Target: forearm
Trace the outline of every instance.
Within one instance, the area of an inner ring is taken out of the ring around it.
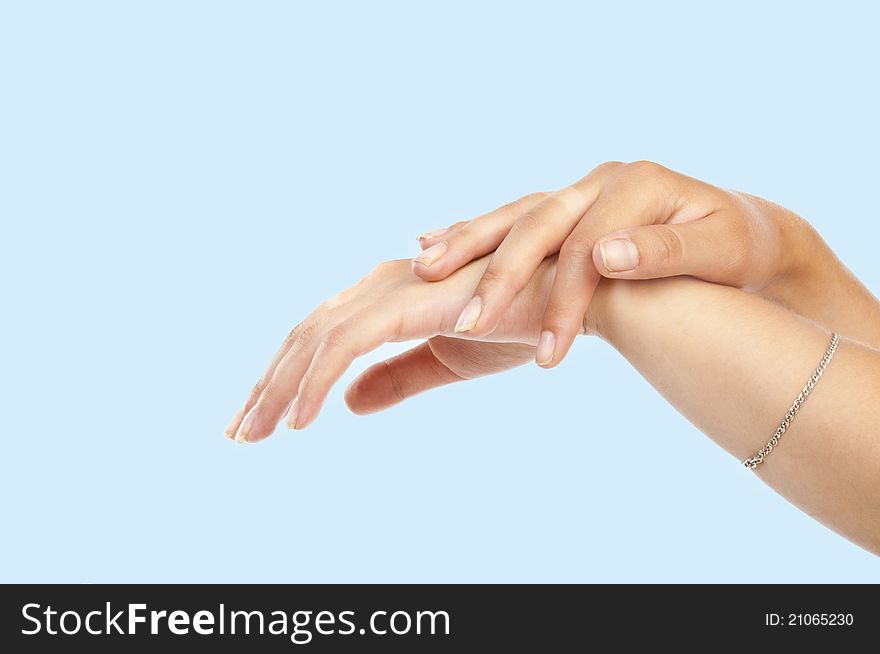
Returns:
[[[739,290],[685,278],[652,281],[602,283],[586,325],[613,345],[687,418],[740,461],[750,457],[767,442],[793,400],[812,373],[829,344],[831,332],[772,303]],[[880,352],[844,339],[826,373],[774,451],[755,471],[763,480],[810,515],[874,552],[880,552],[880,409],[875,399],[880,393]]]
[[[880,350],[880,301],[847,269],[821,237],[806,221],[786,210],[778,209],[785,214],[779,220],[785,252],[780,257],[785,263],[779,275],[766,287],[759,292],[762,296],[780,304],[844,336]]]

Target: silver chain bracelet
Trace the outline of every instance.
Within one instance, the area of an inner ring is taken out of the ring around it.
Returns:
[[[807,383],[794,401],[777,429],[766,445],[754,456],[742,462],[748,468],[753,469],[763,462],[766,456],[779,444],[779,440],[786,431],[811,392],[823,375],[835,353],[841,337],[835,333],[832,337],[830,344],[819,364]]]

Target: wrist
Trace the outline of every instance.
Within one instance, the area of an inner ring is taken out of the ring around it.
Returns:
[[[692,307],[704,306],[708,288],[718,289],[714,293],[737,294],[742,292],[726,286],[702,281],[689,276],[675,276],[648,280],[623,280],[603,279],[599,284],[584,318],[584,330],[586,334],[597,336],[618,349],[623,342],[633,343],[641,340],[647,325],[655,326],[648,329],[655,330],[661,325],[679,322],[684,307],[689,312],[693,311]],[[684,325],[677,325],[674,329],[684,328]]]
[[[583,318],[583,334],[591,336],[596,336],[607,341],[612,341],[614,332],[614,321],[615,309],[624,301],[627,288],[637,286],[639,282],[626,281],[603,278],[599,283],[594,293],[589,306]]]
[[[780,207],[780,216],[781,250],[778,269],[767,285],[759,291],[759,295],[795,310],[800,298],[806,293],[825,295],[826,287],[833,276],[832,272],[834,268],[841,265],[834,254],[813,227],[805,220],[792,212]]]

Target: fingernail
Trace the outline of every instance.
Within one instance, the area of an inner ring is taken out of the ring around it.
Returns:
[[[238,424],[242,417],[244,409],[242,409],[236,412],[228,426],[225,428],[224,433],[227,437],[232,438],[235,436],[234,428]]]
[[[419,263],[427,267],[431,265],[441,257],[447,250],[448,246],[446,241],[442,241],[426,249],[418,256],[413,259],[413,263]]]
[[[293,429],[302,430],[309,426],[315,419],[320,409],[320,404],[313,401],[309,402],[308,400],[302,402],[297,398],[296,406],[292,408],[294,423]]]
[[[287,425],[288,429],[296,429],[296,424],[299,407],[298,397],[294,399],[294,400],[287,414]]]
[[[548,365],[553,359],[555,347],[555,336],[553,332],[549,331],[543,331],[540,336],[539,339],[536,352],[536,363],[540,366]]]
[[[417,241],[420,242],[423,240],[429,240],[443,234],[449,230],[449,228],[442,229],[426,232],[422,234],[417,237]]]
[[[235,436],[235,442],[240,444],[243,443],[248,442],[248,435],[255,421],[257,405],[255,405],[245,416]]]
[[[604,264],[607,270],[613,272],[624,272],[633,270],[639,265],[639,253],[634,243],[628,239],[623,238],[605,241],[600,243],[600,250]]]
[[[456,333],[466,332],[474,328],[480,316],[482,308],[480,296],[474,296],[467,304],[460,315],[454,329]]]

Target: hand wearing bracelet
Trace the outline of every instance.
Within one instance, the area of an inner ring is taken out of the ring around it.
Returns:
[[[875,552],[880,552],[880,445],[876,430],[880,414],[875,398],[880,395],[880,351],[869,346],[880,342],[880,304],[830,253],[809,274],[792,268],[770,280],[759,294],[681,276],[652,280],[603,279],[596,287],[587,311],[577,318],[575,331],[599,335],[619,351],[662,395],[703,432],[740,460],[747,462],[762,479],[816,519]],[[289,426],[302,430],[314,421],[329,390],[354,359],[389,341],[428,339],[409,351],[368,368],[349,388],[345,400],[357,414],[379,410],[431,388],[509,369],[541,355],[547,311],[559,282],[560,253],[518,273],[525,278],[490,332],[478,327],[482,312],[472,310],[472,299],[491,266],[489,255],[465,264],[439,281],[427,283],[413,275],[409,261],[383,263],[359,283],[322,304],[292,331],[265,374],[226,431],[239,442],[256,442],[268,436],[285,415]],[[806,378],[809,382],[779,425],[779,414]],[[788,433],[784,449],[768,460],[767,453]],[[772,441],[756,455],[762,436],[776,428]],[[828,346],[828,331],[841,332],[843,337]],[[677,453],[671,458],[681,467],[690,459]],[[817,370],[813,356],[829,348]],[[805,227],[796,233],[809,243],[811,230]],[[778,305],[803,308],[802,316]],[[681,449],[687,444],[670,442],[670,447]]]

